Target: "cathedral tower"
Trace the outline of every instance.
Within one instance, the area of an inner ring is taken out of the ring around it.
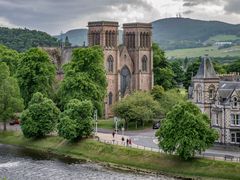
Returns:
[[[152,24],[150,23],[129,23],[127,24],[123,24],[123,28],[124,32],[123,37],[123,42],[125,46],[126,46],[130,56],[133,61],[133,89],[140,90],[148,91],[152,89],[153,85],[153,61],[152,55],[153,57],[152,46]]]

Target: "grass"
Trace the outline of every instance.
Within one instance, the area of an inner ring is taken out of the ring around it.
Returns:
[[[109,119],[105,120],[101,119],[98,122],[98,127],[101,128],[105,129],[114,130],[115,128],[115,123],[113,119]],[[134,131],[137,130],[142,130],[152,127],[152,122],[149,122],[144,125],[144,127],[140,125],[139,124],[137,129],[136,130],[136,126],[135,122],[130,122],[128,126],[128,130]],[[120,120],[118,123],[118,128],[121,129],[121,128],[124,124],[124,120]]]
[[[169,58],[173,58],[171,57],[178,58],[183,58],[187,57],[189,58],[202,56],[206,54],[207,54],[212,57],[224,57],[228,56],[235,57],[240,56],[240,46],[235,46],[228,48],[224,49],[220,49],[220,51],[217,47],[213,46],[209,46],[211,47],[192,48],[188,49],[181,49],[166,51],[166,56]]]
[[[11,144],[29,148],[69,156],[80,159],[87,159],[91,160],[95,162],[102,162],[112,166],[133,169],[137,170],[138,169],[157,172],[157,173],[173,175],[184,177],[192,177],[196,178],[200,177],[204,179],[210,179],[214,178],[219,179],[240,179],[240,163],[226,162],[220,161],[216,161],[205,159],[196,159],[189,161],[183,161],[175,156],[158,153],[131,148],[127,148],[114,145],[108,145],[95,141],[91,139],[84,140],[78,143],[72,144],[66,141],[59,137],[48,137],[44,139],[38,140],[33,141],[33,140],[24,138],[21,133],[11,132],[5,133],[0,133],[0,143]]]
[[[235,35],[215,35],[217,36],[213,36],[208,39],[208,41],[216,41],[214,42],[219,41],[233,41],[239,39],[240,39],[240,37],[239,37]]]

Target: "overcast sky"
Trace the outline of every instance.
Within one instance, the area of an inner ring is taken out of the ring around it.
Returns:
[[[29,28],[31,29],[35,29],[47,32],[53,35],[56,34],[60,34],[61,31],[66,32],[67,30],[86,27],[88,21],[105,20],[113,20],[122,23],[139,21],[144,22],[150,22],[159,19],[170,17],[175,17],[177,13],[181,13],[183,17],[206,20],[218,20],[235,24],[240,24],[240,0],[0,0],[0,26]]]

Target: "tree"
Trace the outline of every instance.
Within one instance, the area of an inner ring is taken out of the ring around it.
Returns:
[[[228,73],[239,72],[240,72],[240,59],[236,61],[235,61],[232,63],[228,65],[227,70]]]
[[[145,122],[152,121],[154,117],[157,117],[159,112],[159,105],[157,101],[154,101],[153,97],[148,93],[146,92],[136,92],[126,97],[119,102],[114,105],[112,109],[115,115],[125,120],[125,124],[126,128],[128,127],[128,123],[131,122],[136,122],[136,128],[138,124],[142,124],[143,125],[143,127]]]
[[[162,86],[156,85],[156,87],[155,85],[151,91],[151,94],[155,100],[160,101],[162,97],[164,94],[164,88]]]
[[[11,77],[13,75],[16,73],[16,69],[17,69],[20,57],[18,52],[13,50],[9,49],[6,47],[2,45],[0,45],[0,62],[4,62],[8,65],[10,72]]]
[[[173,79],[175,83],[175,84],[180,85],[183,83],[185,76],[183,75],[185,75],[182,67],[181,66],[180,62],[179,61],[175,61],[171,63],[170,63],[172,71],[173,71],[174,75]]]
[[[185,160],[194,157],[195,153],[204,151],[212,145],[217,138],[217,134],[214,129],[211,129],[210,125],[210,121],[206,114],[202,114],[199,108],[195,105],[190,102],[184,102],[186,103],[181,103],[173,107],[173,109],[168,113],[166,117],[162,122],[160,129],[157,131],[156,135],[159,141],[159,147],[163,149],[166,153],[175,153]]]
[[[22,96],[26,106],[30,100],[31,99],[33,94],[37,92],[41,92],[43,94],[48,97],[52,97],[53,95],[53,85],[55,78],[56,71],[55,68],[46,52],[42,50],[37,48],[34,48],[27,51],[27,52],[23,54],[17,71],[17,77],[19,84]]]
[[[5,64],[7,63],[0,62],[0,120],[3,121],[4,125],[4,130],[6,130],[6,124],[10,119],[10,118],[14,116],[14,113],[22,111],[24,107],[23,104],[23,100],[20,95],[20,90],[16,79],[10,76],[10,72],[8,66]]]
[[[71,42],[70,44],[69,39],[67,35],[65,38],[65,42],[64,43],[65,47],[71,47]]]
[[[25,137],[30,138],[39,138],[43,137],[52,132],[55,128],[58,121],[58,119],[60,112],[58,108],[56,106],[51,99],[49,99],[42,94],[38,92],[33,95],[33,96],[30,102],[29,103],[28,108],[22,112],[20,119],[21,119],[21,128],[23,133]]]
[[[103,109],[103,103],[106,93],[107,83],[104,65],[103,50],[99,47],[89,47],[91,48],[86,48],[74,49],[71,62],[64,66],[64,72],[65,74],[64,79],[61,83],[60,88],[58,92],[59,102],[61,109],[64,109],[64,106],[72,99],[79,99],[80,101],[89,100],[93,103],[95,109],[98,109],[99,115],[101,116]]]
[[[185,87],[187,90],[190,85],[192,80],[192,76],[193,77],[196,75],[200,65],[200,59],[193,61],[188,67],[185,73],[185,78],[183,82],[184,87]]]
[[[74,99],[69,101],[69,102],[65,107],[65,111],[61,114],[60,119],[58,126],[58,131],[59,135],[71,141],[76,141],[82,138],[83,137],[87,137],[91,135],[93,129],[92,126],[93,119],[92,118],[93,110],[93,106],[91,102],[92,101],[79,101],[78,99]]]
[[[152,45],[153,51],[153,64],[154,78],[154,82],[156,85],[160,85],[163,86],[164,89],[169,89],[173,87],[174,87],[174,73],[172,70],[170,65],[165,56],[165,52],[162,50],[160,48],[157,43],[153,43],[153,47]]]

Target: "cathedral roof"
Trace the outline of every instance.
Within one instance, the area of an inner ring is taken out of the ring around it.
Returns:
[[[198,71],[195,77],[193,77],[197,79],[208,78],[219,78],[216,73],[214,69],[211,61],[209,57],[207,55],[201,59],[201,63],[199,67]]]

